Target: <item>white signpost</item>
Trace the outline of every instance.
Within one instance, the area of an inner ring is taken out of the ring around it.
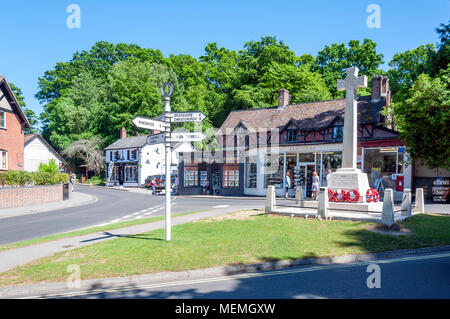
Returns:
[[[163,143],[165,142],[166,134],[167,133],[161,133],[159,134],[149,135],[147,139],[147,144],[150,145]]]
[[[200,132],[189,132],[171,133],[171,122],[202,122],[207,116],[201,112],[171,112],[170,101],[170,97],[173,92],[173,86],[171,82],[167,82],[162,86],[161,91],[165,101],[165,112],[154,119],[147,118],[138,116],[131,121],[138,127],[146,129],[164,131],[164,133],[150,135],[147,139],[147,144],[152,144],[165,143],[166,170],[165,185],[165,237],[166,241],[171,241],[171,208],[170,204],[171,192],[171,143],[180,142],[186,142],[190,141],[194,142],[201,141],[206,138],[206,135]],[[164,91],[166,87],[169,87],[169,92]]]
[[[187,141],[196,142],[204,140],[207,136],[204,134],[200,132],[181,132],[179,133],[171,133],[170,136],[167,136],[166,139],[167,142],[185,142]]]
[[[169,112],[161,115],[156,118],[158,120],[163,121],[166,119],[170,119],[170,121],[175,123],[184,122],[201,122],[206,118],[205,114],[199,111],[188,111],[186,112]]]
[[[133,124],[140,128],[142,128],[152,130],[164,131],[166,127],[168,127],[167,123],[162,121],[152,119],[144,117],[140,116],[136,117],[132,120]]]

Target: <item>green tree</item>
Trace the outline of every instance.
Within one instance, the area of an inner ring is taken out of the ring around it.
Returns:
[[[39,172],[45,172],[55,174],[59,172],[59,168],[57,164],[56,163],[55,159],[50,159],[48,163],[49,164],[40,163],[39,166]]]
[[[406,144],[413,158],[422,158],[430,168],[439,167],[450,169],[450,132],[448,128],[450,127],[450,73],[448,68],[432,79],[427,73],[419,75],[409,93],[410,97],[403,102],[396,105],[395,113],[401,133],[400,137]]]
[[[315,70],[319,71],[323,78],[329,90],[334,98],[338,98],[343,97],[343,92],[337,91],[337,80],[346,77],[345,70],[350,67],[358,67],[360,70],[360,74],[368,76],[370,81],[373,75],[383,74],[383,71],[379,70],[379,66],[383,63],[383,54],[377,53],[376,47],[376,43],[370,39],[364,39],[362,45],[359,40],[350,40],[347,47],[344,43],[339,44],[335,43],[330,45],[326,45],[324,49],[319,52],[316,58],[316,65]],[[372,91],[370,88],[360,90],[359,93],[362,95],[368,94]]]
[[[26,107],[25,98],[21,89],[12,83],[9,83],[10,87],[17,99],[30,124],[31,128],[25,130],[25,134],[35,133],[38,132],[38,124],[39,126],[38,117],[34,111]]]

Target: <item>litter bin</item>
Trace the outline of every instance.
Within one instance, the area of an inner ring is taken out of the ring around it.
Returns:
[[[70,184],[68,183],[64,184],[63,185],[63,200],[69,200],[70,198]]]

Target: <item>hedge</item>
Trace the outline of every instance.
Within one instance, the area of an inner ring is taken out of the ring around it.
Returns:
[[[38,172],[16,171],[12,170],[10,171],[0,172],[0,185],[4,187],[7,186],[15,186],[52,185],[62,183],[68,183],[70,179],[69,174],[65,173],[58,173]]]

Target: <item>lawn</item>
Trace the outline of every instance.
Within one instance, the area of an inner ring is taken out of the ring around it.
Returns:
[[[158,216],[156,217],[152,217],[140,219],[136,219],[117,223],[114,223],[102,226],[88,228],[65,233],[37,238],[23,241],[11,244],[1,245],[0,248],[0,252],[11,249],[23,247],[61,239],[71,237],[80,236],[93,233],[109,231],[131,226],[145,224],[165,219],[164,216]],[[176,217],[202,212],[202,210],[185,213],[175,214],[171,217]]]
[[[409,235],[395,236],[377,233],[369,230],[373,223],[334,220],[330,221],[262,215],[252,216],[235,213],[221,218],[182,224],[172,228],[172,242],[164,242],[164,230],[159,230],[139,235],[115,239],[55,255],[12,270],[0,275],[0,286],[42,282],[65,281],[68,275],[66,270],[68,265],[75,264],[81,266],[81,279],[136,275],[159,272],[188,270],[223,265],[267,261],[343,255],[442,245],[450,244],[450,216],[426,214],[418,215],[403,223],[402,227],[411,231]]]

